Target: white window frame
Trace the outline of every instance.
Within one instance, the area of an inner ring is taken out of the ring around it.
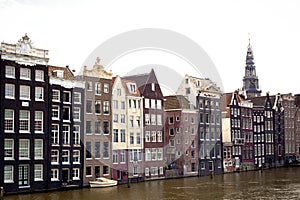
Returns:
[[[20,79],[23,80],[31,80],[31,69],[27,68],[25,68],[21,67],[20,70]]]
[[[58,150],[54,149],[56,150],[51,150],[51,164],[54,165],[58,165],[59,163],[59,150]]]
[[[79,122],[80,122],[80,117],[81,111],[80,107],[74,107],[73,112],[73,120]]]
[[[63,124],[62,131],[62,139],[63,145],[70,145],[70,126],[66,124]],[[68,127],[67,128],[67,129],[64,128]]]
[[[109,93],[109,84],[105,83],[104,84],[103,92],[105,93]]]
[[[145,108],[150,108],[150,99],[146,98],[145,99]]]
[[[151,99],[151,109],[156,109],[156,100],[155,99]]]
[[[39,81],[44,82],[44,71],[42,70],[35,70],[35,81]]]
[[[44,101],[44,88],[42,87],[35,87],[35,101]]]
[[[14,66],[10,66],[6,65],[5,68],[5,77],[8,78],[15,78],[15,67]]]
[[[41,164],[35,164],[34,167],[34,181],[43,181],[43,165]]]
[[[52,125],[51,132],[51,144],[54,145],[59,145],[59,124],[52,124],[51,127]],[[57,127],[57,129],[54,129],[54,127]],[[53,139],[53,144],[52,142]]]
[[[27,160],[31,159],[29,158],[30,154],[29,151],[30,153],[30,143],[29,139],[20,139],[19,142],[19,159],[22,160]]]
[[[60,109],[59,105],[53,105],[52,108],[52,119],[55,120],[59,120],[60,116]],[[55,116],[53,116],[53,113],[55,113]]]
[[[19,113],[19,132],[22,133],[29,133],[30,131],[30,112],[26,110],[20,110]],[[26,112],[27,118],[21,117],[22,113],[25,114]]]
[[[70,164],[70,151],[68,150],[62,150],[62,164]]]
[[[37,133],[43,133],[43,123],[44,125],[43,121],[44,123],[43,117],[44,119],[43,115],[43,111],[35,111],[34,124],[34,132]]]
[[[80,150],[73,150],[73,164],[80,164]]]
[[[52,101],[56,102],[60,102],[60,90],[52,90]]]
[[[3,180],[4,178],[4,183],[14,183],[14,169],[13,165],[5,165],[4,168],[4,175]]]
[[[74,92],[74,104],[81,104],[81,93],[79,92]]]
[[[14,140],[12,139],[4,139],[4,160],[13,160],[14,158]],[[9,153],[6,152],[8,151]]]
[[[43,139],[35,139],[34,142],[34,157],[37,161],[37,159],[42,160],[43,158],[43,150],[44,152],[43,147]]]
[[[80,145],[80,125],[74,125],[73,128],[73,145]]]
[[[8,99],[15,99],[15,85],[13,84],[5,84],[5,98]]]
[[[26,85],[20,85],[20,100],[30,100],[30,86]]]
[[[57,169],[51,169],[51,181],[59,181],[59,170]]]
[[[95,85],[95,95],[101,95],[101,83],[100,82],[96,82]]]
[[[13,133],[14,131],[14,110],[12,109],[5,109],[4,122],[4,132],[8,132]],[[11,113],[8,113],[9,112]],[[11,116],[8,116],[9,115]]]
[[[72,175],[72,180],[80,180],[80,169],[78,168],[73,168]]]

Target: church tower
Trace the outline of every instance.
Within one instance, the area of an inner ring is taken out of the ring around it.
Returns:
[[[250,37],[247,51],[246,59],[245,74],[243,78],[243,90],[246,94],[247,98],[256,97],[261,95],[261,90],[259,90],[259,83],[258,78],[256,74],[256,69],[255,67],[253,54],[252,47],[250,43]]]

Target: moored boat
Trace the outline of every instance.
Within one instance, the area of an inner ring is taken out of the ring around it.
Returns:
[[[97,177],[95,181],[90,181],[89,183],[91,188],[100,187],[108,187],[115,186],[117,185],[117,181],[115,180],[111,180],[103,177],[99,177],[98,179]]]

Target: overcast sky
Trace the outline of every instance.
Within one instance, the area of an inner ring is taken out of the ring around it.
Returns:
[[[279,1],[275,0],[236,0],[184,1],[168,0],[134,1],[130,0],[120,1],[64,0],[41,1],[37,0],[0,0],[0,40],[9,43],[16,43],[26,32],[36,47],[50,50],[50,64],[61,66],[69,65],[73,69],[79,71],[88,55],[103,42],[118,34],[135,29],[148,28],[158,28],[171,30],[184,35],[200,45],[211,58],[220,74],[225,92],[229,92],[242,87],[242,79],[244,74],[245,60],[248,42],[248,32],[250,34],[258,77],[264,94],[268,91],[272,93],[300,93],[300,65],[299,61],[300,31],[300,1],[294,0]]]

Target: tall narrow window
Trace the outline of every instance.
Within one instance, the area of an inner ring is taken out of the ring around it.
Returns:
[[[63,150],[62,153],[62,164],[69,164],[70,163],[70,159],[69,150]]]
[[[109,158],[109,142],[104,142],[103,145],[103,158]]]
[[[109,101],[104,101],[103,104],[103,110],[104,114],[109,114],[109,108],[110,110],[109,105]]]
[[[13,170],[14,169],[12,165],[5,165],[4,168],[4,183],[12,183],[14,182],[13,173],[14,175]]]
[[[63,139],[63,145],[69,145],[70,143],[70,126],[68,125],[63,125],[62,129],[63,127],[63,136],[62,141]]]
[[[105,93],[109,93],[109,84],[104,84],[104,90],[103,88],[104,92]]]
[[[55,101],[60,101],[60,91],[58,90],[52,90],[52,100]]]
[[[96,102],[95,100],[95,113],[97,114],[101,114],[101,101],[97,100]]]
[[[20,85],[20,99],[23,100],[30,100],[30,86],[22,85]]]
[[[80,107],[74,107],[73,112],[73,117],[74,121],[80,121]]]
[[[109,122],[105,121],[103,123],[103,130],[104,134],[109,134],[110,133],[109,129],[110,127],[109,126]]]
[[[19,159],[29,159],[29,144],[30,144],[28,139],[20,139],[19,142]]]
[[[57,124],[52,124],[52,130],[50,131],[52,131],[51,135],[52,133],[51,138],[51,144],[54,145],[59,145],[59,125]]]
[[[68,106],[63,106],[63,120],[70,121],[70,107]]]
[[[121,142],[125,143],[125,129],[121,129],[120,131],[121,137]]]
[[[59,110],[59,106],[55,105],[53,105],[52,108],[52,119],[58,120],[60,116],[60,115],[59,112],[60,114]]]
[[[118,142],[118,129],[114,129],[113,132],[113,140],[114,142]]]
[[[15,85],[13,84],[5,84],[5,98],[10,99],[14,99],[15,97]]]
[[[73,163],[75,164],[79,164],[80,162],[80,151],[78,150],[73,150]]]
[[[88,141],[86,143],[86,157],[87,159],[91,159],[92,157],[92,148],[91,143],[92,142]]]
[[[100,95],[101,93],[101,83],[95,83],[95,93],[96,95]]]
[[[81,93],[79,92],[74,92],[74,103],[77,104],[81,104]]]
[[[14,140],[12,139],[5,139],[4,142],[4,159],[6,160],[10,160],[14,159]]]
[[[19,118],[19,131],[22,132],[28,132],[30,131],[29,127],[30,129],[30,115],[29,111],[21,110],[20,109]]]
[[[71,92],[69,91],[64,91],[63,94],[63,102],[66,103],[71,103]]]
[[[101,126],[100,121],[95,121],[95,134],[100,134],[101,132]]]
[[[78,125],[74,125],[73,130],[73,144],[76,145],[80,145],[80,126]]]
[[[5,77],[8,78],[15,78],[15,67],[13,66],[6,66],[5,69]]]
[[[5,109],[4,124],[4,131],[7,132],[14,132],[14,110],[9,109]]]
[[[100,142],[95,142],[95,156],[94,154],[95,158],[100,159],[101,156],[100,151]]]
[[[34,128],[35,133],[43,133],[43,111],[35,111]]]
[[[35,139],[34,142],[34,158],[37,159],[43,159],[43,139]]]
[[[59,162],[59,151],[57,150],[51,150],[51,164],[53,165],[54,164],[58,164]]]
[[[35,80],[38,81],[44,81],[44,71],[42,70],[35,70]]]
[[[35,87],[35,100],[38,101],[43,101],[44,99],[44,88],[42,87]]]
[[[91,100],[87,100],[86,103],[86,113],[92,113],[92,101]]]

